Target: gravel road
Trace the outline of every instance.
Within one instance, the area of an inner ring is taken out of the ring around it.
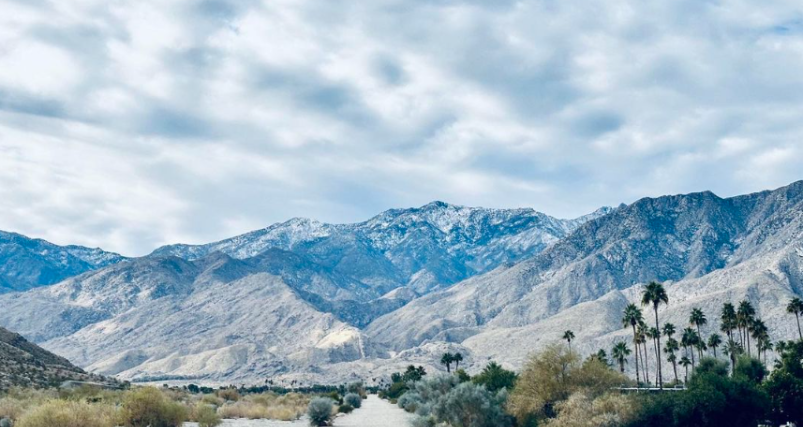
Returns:
[[[367,399],[363,401],[362,407],[355,410],[350,414],[337,417],[333,427],[409,427],[412,416],[401,409],[397,406],[379,398],[375,395],[370,395]],[[226,419],[220,427],[309,427],[308,421],[305,417],[299,420],[291,422],[283,421],[264,420]],[[185,427],[197,427],[197,423],[185,423]]]

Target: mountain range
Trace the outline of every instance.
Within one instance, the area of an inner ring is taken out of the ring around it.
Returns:
[[[357,224],[327,224],[300,218],[206,245],[167,245],[142,258],[128,258],[96,249],[61,247],[9,233],[0,234],[1,285],[7,293],[0,295],[0,323],[93,372],[139,381],[252,382],[280,376],[320,383],[379,376],[413,362],[438,370],[437,361],[445,350],[463,352],[468,369],[478,369],[491,358],[516,369],[530,352],[558,339],[567,328],[576,332],[575,346],[586,353],[628,338],[628,331],[621,328],[622,307],[638,300],[641,286],[652,279],[665,282],[672,303],[660,312],[663,319],[685,326],[691,306],[704,308],[714,331],[722,302],[751,299],[777,340],[794,337],[793,324],[783,310],[786,300],[803,292],[803,181],[780,189],[724,199],[708,192],[645,199],[565,221],[528,209],[491,209],[460,207],[437,201],[414,209],[394,209]]]

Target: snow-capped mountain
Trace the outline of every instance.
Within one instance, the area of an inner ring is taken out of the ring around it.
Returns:
[[[219,251],[239,259],[250,258],[272,248],[292,251],[336,272],[367,284],[384,293],[399,287],[408,287],[416,294],[422,294],[537,253],[567,235],[584,222],[611,212],[612,208],[603,208],[589,215],[574,220],[561,220],[530,209],[489,209],[458,206],[440,202],[433,202],[418,208],[388,210],[364,222],[352,224],[329,224],[298,218],[228,239],[204,245],[171,245],[157,249],[151,256],[171,255],[191,260]]]
[[[0,231],[0,293],[15,291],[22,291],[35,287],[53,284],[65,279],[87,271],[98,269],[121,261],[125,258],[115,253],[104,251],[100,249],[77,246],[59,246],[40,239],[33,239],[19,234]]]
[[[460,207],[437,202],[414,209],[390,210],[360,224],[334,225],[298,219],[209,245],[164,247],[145,258],[126,260],[30,291],[0,295],[0,323],[94,371],[139,380],[183,379],[195,381],[258,381],[277,376],[323,382],[375,377],[415,362],[438,370],[437,361],[444,350],[463,352],[467,369],[476,370],[492,358],[510,367],[520,367],[529,352],[558,339],[565,329],[576,331],[574,346],[586,354],[627,338],[628,331],[621,328],[621,309],[630,302],[638,303],[641,285],[651,280],[665,281],[671,304],[659,312],[663,320],[686,325],[691,307],[703,307],[711,323],[704,333],[718,330],[718,312],[723,302],[750,299],[770,329],[773,340],[794,338],[796,331],[784,307],[789,298],[803,294],[803,181],[780,189],[725,199],[708,192],[645,199],[572,221],[559,220],[527,209],[499,210]]]

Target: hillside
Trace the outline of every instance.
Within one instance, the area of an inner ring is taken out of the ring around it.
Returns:
[[[21,336],[4,328],[0,328],[0,391],[13,386],[49,387],[57,386],[67,380],[80,381],[99,381],[99,376],[88,374],[81,369],[73,365],[66,359],[49,352],[29,342]]]

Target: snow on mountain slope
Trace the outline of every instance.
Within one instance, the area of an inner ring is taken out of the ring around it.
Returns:
[[[53,284],[72,276],[119,262],[126,258],[117,254],[95,249],[78,246],[59,246],[40,239],[34,239],[15,233],[0,231],[0,293],[25,290],[36,287]]]
[[[172,245],[157,249],[152,255],[173,255],[192,260],[216,251],[241,259],[255,256],[271,248],[289,250],[303,255],[335,272],[348,276],[374,287],[382,294],[401,286],[410,286],[417,294],[424,294],[433,289],[446,286],[508,262],[512,262],[539,252],[566,235],[586,221],[610,213],[612,208],[603,208],[592,214],[573,220],[560,220],[530,209],[490,209],[456,206],[441,202],[433,202],[420,208],[390,210],[361,223],[333,225],[305,219],[296,219],[215,243],[197,246],[187,245]]]
[[[642,200],[585,224],[570,235],[538,255],[510,267],[503,267],[417,299],[403,307],[372,322],[366,332],[376,340],[397,351],[452,334],[463,340],[469,335],[496,328],[522,327],[540,322],[580,303],[593,301],[612,291],[624,289],[652,280],[667,281],[691,280],[766,255],[779,256],[797,251],[803,240],[803,181],[775,191],[724,199],[709,192]],[[790,292],[801,294],[798,278],[788,272],[783,280],[791,281]]]

